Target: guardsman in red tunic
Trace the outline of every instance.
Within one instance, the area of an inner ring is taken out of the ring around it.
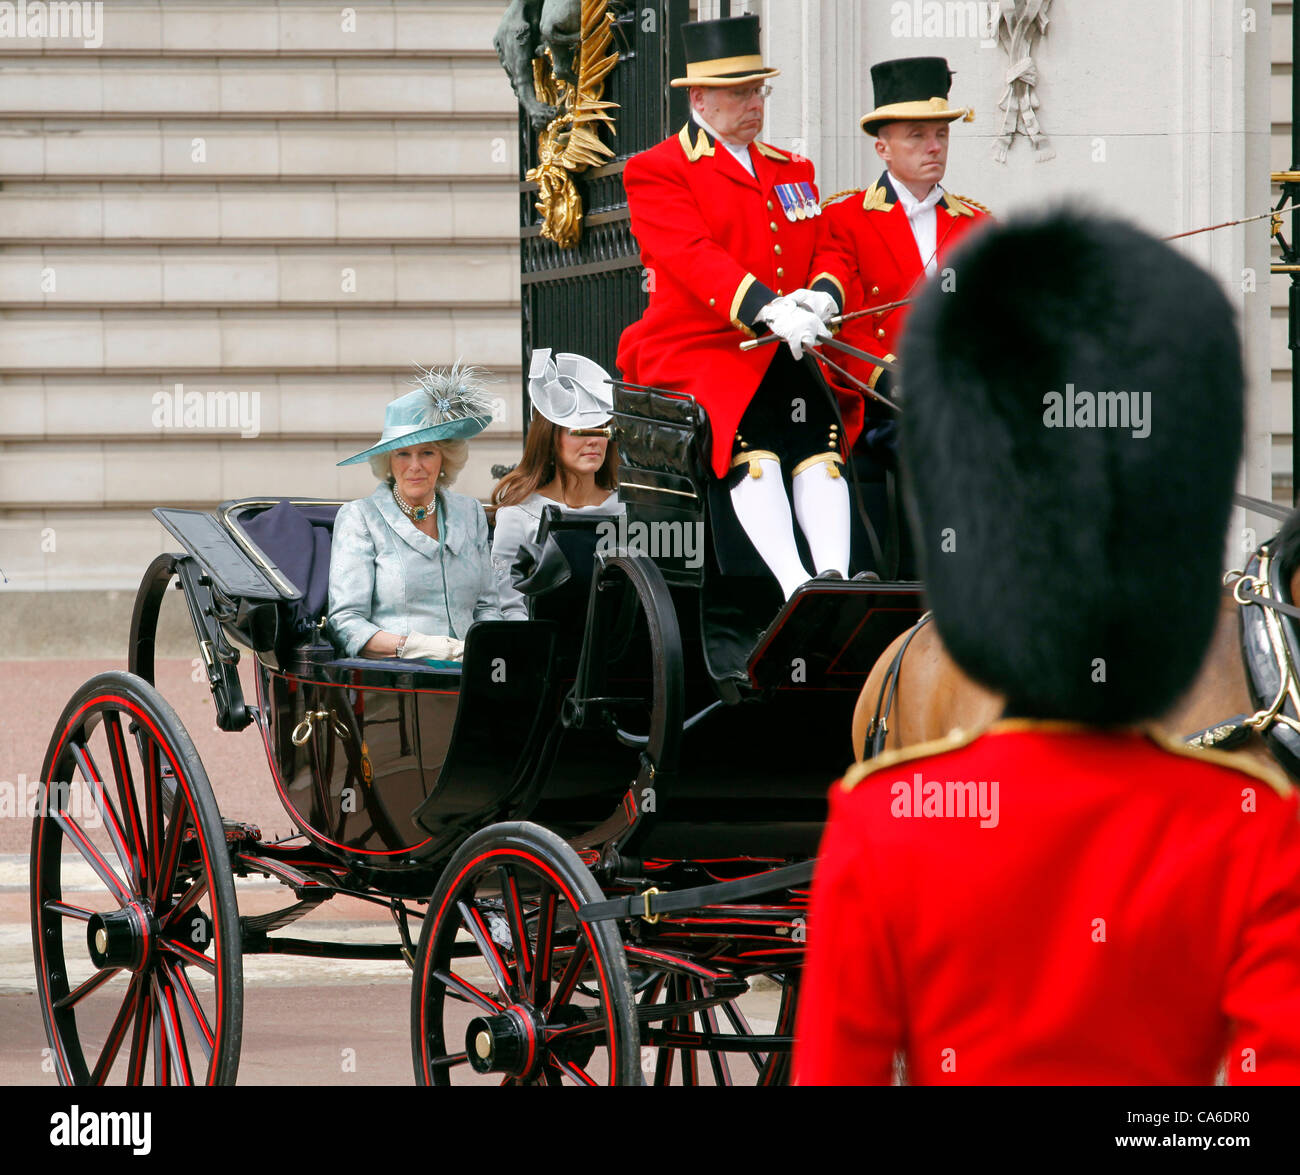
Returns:
[[[987,210],[973,201],[949,193],[941,186],[947,167],[950,122],[973,119],[973,110],[948,107],[952,74],[945,58],[920,57],[885,61],[871,68],[876,108],[860,121],[864,131],[875,138],[875,150],[887,169],[869,189],[838,194],[825,204],[825,221],[852,267],[846,310],[850,312],[904,301],[918,293],[925,278],[939,273],[948,254],[973,229],[988,221]],[[908,307],[898,307],[844,324],[840,341],[890,361],[895,360]],[[848,357],[840,364],[859,380],[883,394],[890,389],[889,373],[883,366]],[[879,421],[893,420],[887,409],[874,412],[868,404],[868,415]]]
[[[813,888],[794,1062],[797,1083],[889,1083],[900,1054],[908,1082],[933,1084],[1212,1083],[1222,1064],[1229,1083],[1300,1084],[1300,809],[1286,779],[1245,767],[1231,756],[1172,745],[1150,727],[1194,681],[1217,621],[1221,552],[1243,440],[1243,371],[1233,312],[1213,276],[1126,222],[1058,212],[988,229],[960,253],[953,292],[932,284],[914,309],[903,350],[907,393],[902,437],[929,600],[945,646],[965,673],[1008,699],[1004,718],[987,729],[859,765],[836,785]],[[1053,406],[1066,391],[1094,408],[1069,428]]]
[[[629,382],[692,394],[709,413],[713,472],[731,483],[730,497],[739,522],[788,597],[810,577],[798,553],[783,472],[792,476],[793,507],[819,575],[848,576],[850,503],[838,466],[860,429],[861,396],[844,397],[843,436],[829,394],[806,368],[802,348],[830,335],[824,324],[844,306],[845,264],[825,233],[812,162],[760,142],[768,80],[779,72],[761,62],[758,17],[746,16],[684,25],[688,73],[671,84],[690,87],[691,120],[677,135],[627,161],[624,175],[632,226],[650,282],[649,309],[622,336],[617,363]],[[789,344],[740,351],[740,343],[769,328]]]

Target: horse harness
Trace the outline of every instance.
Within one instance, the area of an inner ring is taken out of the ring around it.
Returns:
[[[1295,622],[1300,616],[1300,610],[1292,601],[1276,555],[1267,542],[1253,554],[1244,571],[1230,571],[1225,577],[1225,586],[1241,610],[1241,645],[1249,692],[1256,711],[1249,715],[1241,714],[1187,738],[1188,745],[1205,748],[1232,749],[1254,732],[1263,736],[1271,753],[1291,777],[1300,778],[1300,680],[1296,677],[1300,659],[1300,635]]]
[[[1300,666],[1300,609],[1290,600],[1289,586],[1283,579],[1275,552],[1267,542],[1253,554],[1245,569],[1225,574],[1225,589],[1241,609],[1241,644],[1251,698],[1257,709],[1251,714],[1238,714],[1186,737],[1185,743],[1194,748],[1230,750],[1243,744],[1253,732],[1260,734],[1279,763],[1292,777],[1300,779]],[[884,751],[904,657],[914,636],[933,618],[929,611],[909,631],[885,674],[866,736],[866,757],[874,758]]]
[[[932,612],[927,611],[911,628],[891,663],[883,680],[874,713],[866,735],[867,757],[874,758],[884,750],[888,732],[888,721],[894,702],[903,659],[913,638],[932,618]]]

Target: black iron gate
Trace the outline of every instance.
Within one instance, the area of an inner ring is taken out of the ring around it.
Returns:
[[[687,116],[686,90],[669,88],[669,80],[686,72],[679,28],[688,17],[689,0],[611,0],[619,62],[608,78],[604,99],[617,103],[615,135],[602,127],[601,137],[617,154],[609,164],[580,173],[575,182],[583,203],[584,216],[581,240],[568,250],[539,235],[542,218],[536,209],[537,185],[523,178],[537,163],[537,133],[520,117],[520,225],[522,304],[522,420],[530,418],[526,384],[530,356],[534,346],[582,354],[595,360],[615,377],[618,340],[624,328],[641,316],[648,302],[639,248],[632,235],[622,177],[625,159],[658,143],[685,123]]]

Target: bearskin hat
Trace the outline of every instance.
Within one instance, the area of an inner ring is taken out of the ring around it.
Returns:
[[[903,446],[912,514],[930,605],[944,643],[963,671],[1007,698],[1007,714],[1109,725],[1138,722],[1165,713],[1194,680],[1215,627],[1225,537],[1243,435],[1243,365],[1233,310],[1214,278],[1174,249],[1124,221],[1059,208],[982,231],[951,262],[951,280],[930,283],[909,321],[903,348]]]

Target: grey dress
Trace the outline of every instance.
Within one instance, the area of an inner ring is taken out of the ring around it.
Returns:
[[[342,505],[334,524],[329,583],[329,631],[344,656],[355,657],[379,630],[404,635],[413,632],[464,638],[473,621],[502,618],[489,550],[487,524],[482,506],[475,498],[439,490],[441,542],[422,533],[399,509],[388,486],[382,484],[368,497]]]
[[[504,618],[508,620],[527,620],[529,614],[528,601],[513,583],[512,566],[522,543],[534,541],[537,537],[544,508],[549,505],[559,505],[567,516],[615,515],[624,512],[626,506],[618,500],[617,491],[611,491],[604,502],[594,506],[568,507],[536,492],[517,505],[500,508],[497,513],[491,554],[496,576],[498,593]]]

